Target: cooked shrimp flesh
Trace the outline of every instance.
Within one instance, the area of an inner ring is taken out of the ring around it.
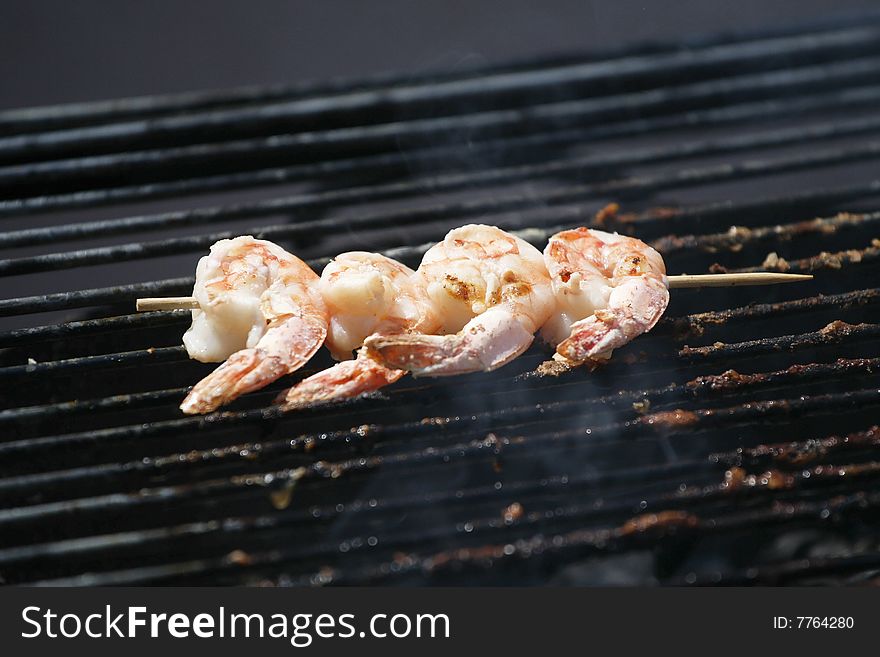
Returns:
[[[404,369],[423,376],[440,376],[492,370],[504,365],[525,351],[532,342],[534,333],[548,318],[555,306],[549,277],[539,251],[523,240],[492,226],[469,225],[452,230],[445,238],[426,253],[417,273],[441,322],[439,336],[414,333],[370,337],[364,342],[368,355],[389,368]]]
[[[428,333],[436,331],[440,322],[421,282],[413,270],[400,263],[382,255],[364,252],[343,253],[329,263],[322,273],[319,287],[331,316],[326,344],[336,359],[351,359],[352,350],[360,348],[367,336],[412,332]],[[355,359],[347,360],[305,379],[287,392],[285,400],[289,406],[299,406],[326,400],[347,398],[378,389],[396,381],[406,373],[402,370],[387,368],[359,351]]]
[[[226,362],[196,385],[180,405],[183,412],[191,414],[209,412],[245,393],[261,388],[282,376],[298,369],[310,359],[323,343],[327,332],[329,316],[318,286],[319,278],[304,262],[270,242],[244,236],[217,242],[198,264],[193,295],[200,307],[193,311],[193,323],[182,339],[190,357],[206,362],[215,362],[226,358]]]
[[[612,351],[653,328],[667,307],[669,298],[665,267],[661,256],[652,248],[635,238],[583,228],[560,232],[551,237],[543,255],[551,277],[557,308],[542,330],[543,339],[556,346],[557,360],[574,365],[609,358]]]

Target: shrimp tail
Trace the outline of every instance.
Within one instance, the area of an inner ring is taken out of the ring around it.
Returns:
[[[505,310],[493,309],[475,317],[458,333],[444,336],[417,334],[405,334],[385,336],[372,336],[364,342],[367,355],[388,368],[407,370],[418,376],[446,376],[481,371],[491,371],[511,361],[527,349],[533,340],[533,335],[518,317]]]
[[[299,408],[319,402],[351,398],[367,392],[372,392],[397,381],[407,373],[402,370],[395,370],[387,368],[365,355],[364,350],[360,350],[354,360],[343,361],[325,370],[306,378],[293,387],[279,395],[276,401],[282,403],[285,409]]]
[[[628,282],[614,290],[608,308],[598,310],[591,316],[572,324],[570,336],[557,346],[557,353],[571,363],[580,363],[607,360],[612,350],[620,347],[653,328],[662,315],[668,302],[668,291],[662,283],[652,279],[644,278]]]
[[[227,359],[225,363],[195,385],[180,405],[180,409],[186,414],[197,414],[210,412],[244,394],[261,388],[283,376],[299,369],[312,357],[321,346],[326,336],[327,325],[317,318],[292,316],[285,319],[281,325],[269,330],[256,347],[238,351]]]

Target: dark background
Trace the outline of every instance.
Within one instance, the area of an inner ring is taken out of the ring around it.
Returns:
[[[666,40],[693,34],[770,26],[827,13],[877,6],[876,0],[505,0],[249,0],[152,0],[145,2],[114,0],[1,0],[0,5],[0,109],[13,107],[341,76],[357,76],[385,71],[418,71],[455,68],[475,61],[496,62],[538,54],[587,50],[646,40]]]

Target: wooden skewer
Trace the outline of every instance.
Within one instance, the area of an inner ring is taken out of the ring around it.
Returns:
[[[668,276],[669,289],[686,288],[748,286],[756,286],[799,282],[812,279],[813,275],[764,272],[756,272],[752,273],[717,274],[699,275],[686,275]]]
[[[669,289],[711,287],[753,286],[798,282],[813,279],[812,275],[764,272],[747,273],[668,276]],[[198,302],[192,297],[137,298],[136,307],[138,311],[179,310],[194,309],[199,308]]]
[[[197,309],[200,307],[197,301],[192,297],[159,297],[157,298],[141,298],[136,300],[136,307],[137,311],[147,311],[187,309]]]

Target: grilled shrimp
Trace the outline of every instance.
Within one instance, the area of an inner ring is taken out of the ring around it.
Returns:
[[[327,334],[329,315],[318,287],[319,278],[304,262],[270,242],[243,236],[228,240],[221,240],[212,246],[209,254],[199,261],[193,295],[201,308],[193,311],[193,324],[183,337],[184,344],[191,357],[204,362],[227,361],[191,389],[179,408],[189,414],[209,412],[245,393],[258,389],[299,368],[308,361],[321,346]]]
[[[363,350],[358,351],[356,358],[350,361],[352,351],[360,347],[368,336],[409,332],[432,333],[439,327],[439,319],[414,271],[402,264],[382,255],[364,252],[343,253],[329,263],[322,273],[319,287],[331,316],[326,343],[334,357],[343,361],[300,382],[285,394],[288,406],[298,406],[322,400],[346,398],[377,389],[394,382],[406,373],[402,370],[388,368],[366,356]]]
[[[440,376],[496,369],[512,360],[528,348],[535,332],[548,318],[555,305],[550,280],[539,251],[526,242],[495,227],[483,225],[469,225],[449,231],[444,240],[426,252],[417,273],[441,321],[439,335],[415,333],[369,337],[365,342],[367,355],[389,368],[409,370],[417,375]]]
[[[561,232],[551,237],[544,254],[557,303],[557,309],[542,329],[542,337],[556,348],[556,359],[572,365],[609,358],[612,351],[652,328],[667,308],[669,297],[665,266],[661,257],[654,249],[637,239],[596,230],[579,228]]]

